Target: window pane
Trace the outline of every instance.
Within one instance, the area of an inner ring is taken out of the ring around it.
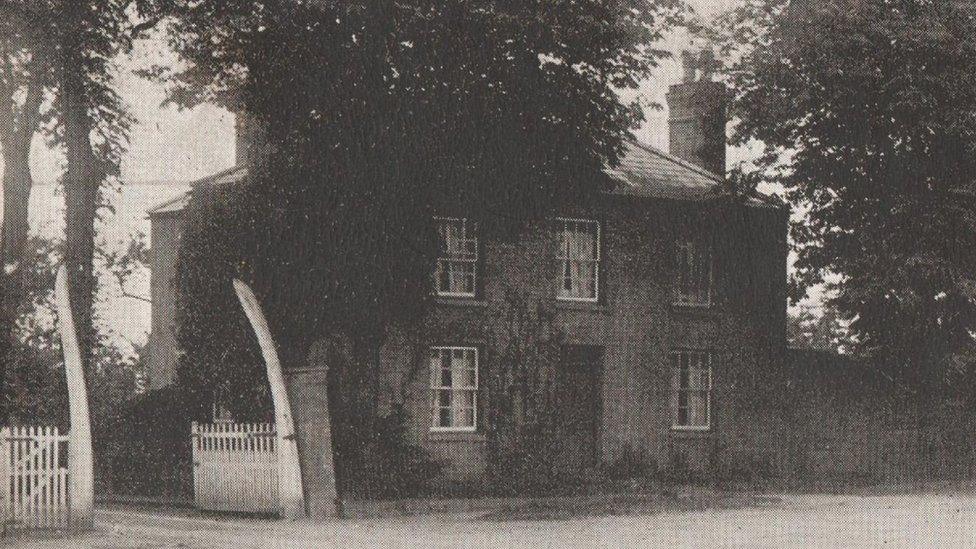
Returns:
[[[465,388],[476,388],[476,371],[473,369],[464,368],[466,369],[461,370],[460,375],[459,386]]]
[[[710,392],[704,392],[704,419],[705,425],[710,425],[710,403],[711,405],[710,396]]]
[[[439,261],[435,272],[436,286],[437,290],[440,292],[446,291],[449,286],[449,276],[446,269],[442,263]]]
[[[455,422],[454,427],[463,428],[469,428],[474,427],[474,413],[473,409],[456,409],[454,414]]]
[[[690,419],[690,426],[707,426],[707,393],[701,392],[695,392],[691,394]]]
[[[467,408],[464,413],[464,421],[463,425],[469,428],[472,428],[476,426],[475,421],[475,408]]]
[[[712,299],[713,291],[712,258],[710,246],[704,243],[691,240],[677,243],[678,257],[676,264],[678,271],[675,277],[676,290],[675,291],[676,299],[679,303],[694,305],[709,305]]]
[[[430,359],[430,379],[431,387],[434,388],[439,387],[441,383],[440,377],[441,369],[440,353],[434,350]]]
[[[673,401],[675,408],[675,427],[698,427],[705,428],[710,427],[710,402],[712,381],[711,376],[711,353],[705,352],[680,351],[672,354],[673,376],[673,388],[674,394]]]
[[[477,371],[478,363],[476,350],[472,348],[436,348],[432,355],[432,370],[434,393],[434,427],[443,428],[457,428],[472,429],[475,425],[477,394]]]
[[[599,227],[598,222],[556,219],[559,242],[557,252],[558,266],[560,275],[558,297],[578,299],[596,299],[598,294],[598,278],[600,254],[599,245]]]
[[[438,232],[440,236],[440,253],[435,266],[435,288],[439,294],[473,296],[475,291],[478,242],[476,234],[477,224],[463,219],[457,219],[437,218]]]
[[[458,406],[466,408],[474,408],[475,404],[475,398],[476,392],[472,390],[463,390],[455,392],[455,395],[458,400]]]

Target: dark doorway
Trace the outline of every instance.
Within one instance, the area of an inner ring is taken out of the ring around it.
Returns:
[[[590,346],[567,346],[563,351],[563,356],[555,377],[556,433],[559,442],[561,466],[568,472],[579,471],[596,464],[599,456],[599,444],[603,366],[603,348]]]

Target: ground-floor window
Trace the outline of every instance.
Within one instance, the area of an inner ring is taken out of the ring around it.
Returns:
[[[705,351],[680,350],[672,353],[672,380],[674,409],[673,428],[678,429],[705,430],[711,427],[712,381],[712,353]]]
[[[478,349],[471,347],[432,347],[431,356],[432,420],[432,430],[461,431],[475,431],[477,422],[478,360]]]

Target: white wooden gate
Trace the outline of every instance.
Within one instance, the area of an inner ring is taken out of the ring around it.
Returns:
[[[280,511],[278,480],[278,462],[275,426],[269,423],[246,424],[230,423],[198,424],[194,422],[192,426],[192,437],[195,504],[200,510],[275,513]]]
[[[56,427],[25,427],[3,428],[0,432],[0,502],[4,532],[37,529],[64,529],[69,523],[67,448],[68,436],[60,434]]]

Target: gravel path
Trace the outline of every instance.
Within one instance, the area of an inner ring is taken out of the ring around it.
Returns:
[[[924,495],[892,496],[787,496],[759,508],[664,513],[660,514],[577,518],[566,520],[499,521],[483,519],[480,514],[448,515],[312,523],[203,517],[194,515],[122,509],[98,510],[96,532],[83,536],[43,540],[10,540],[18,547],[43,549],[54,548],[302,548],[309,547],[362,548],[547,547],[636,547],[699,548],[724,547],[748,548],[837,547],[976,547],[976,498],[972,495]]]

